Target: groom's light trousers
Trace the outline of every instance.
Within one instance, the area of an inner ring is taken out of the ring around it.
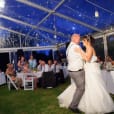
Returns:
[[[73,99],[69,107],[73,109],[77,109],[77,107],[84,93],[85,89],[85,74],[84,70],[80,70],[82,71],[72,71],[74,72],[69,71],[70,78],[71,77],[74,81],[76,86],[76,90],[74,94]]]

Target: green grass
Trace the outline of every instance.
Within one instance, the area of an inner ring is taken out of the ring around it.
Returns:
[[[38,89],[34,91],[30,91],[18,90],[20,91],[13,90],[9,91],[6,85],[0,87],[0,114],[72,114],[74,113],[69,110],[64,108],[60,108],[58,104],[57,96],[66,88],[69,83],[65,83],[65,84],[58,86],[57,88],[47,89],[38,88]]]
[[[70,82],[68,82],[64,84],[57,87],[58,88],[46,89],[38,88],[38,89],[34,91],[30,91],[18,90],[20,91],[13,90],[9,91],[6,85],[4,86],[0,86],[0,114],[75,114],[69,110],[64,108],[60,108],[58,104],[57,96],[66,88],[69,83]]]

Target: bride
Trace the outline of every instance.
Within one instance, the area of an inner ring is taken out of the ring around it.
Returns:
[[[113,101],[110,96],[106,89],[105,84],[101,76],[101,73],[99,65],[96,61],[97,61],[97,59],[95,51],[92,45],[94,41],[94,39],[90,36],[84,36],[82,39],[83,44],[86,48],[86,52],[84,52],[81,48],[75,50],[77,51],[81,54],[83,58],[86,62],[84,66],[85,74],[85,92],[78,106],[79,110],[86,113],[87,114],[99,114],[108,113],[114,111],[114,105]],[[71,83],[65,91],[58,96],[59,103],[60,107],[64,107],[68,108],[73,98],[74,93],[76,88],[75,85],[75,84],[71,78]]]

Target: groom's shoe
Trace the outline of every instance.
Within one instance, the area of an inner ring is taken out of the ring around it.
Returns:
[[[70,107],[69,108],[70,110],[76,113],[81,113],[78,109],[74,109]]]

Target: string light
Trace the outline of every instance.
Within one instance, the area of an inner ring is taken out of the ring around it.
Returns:
[[[5,0],[0,0],[0,8],[4,8],[5,6]]]
[[[55,40],[57,37],[56,33],[54,36]]]
[[[99,17],[99,13],[98,10],[95,10],[95,17],[98,18]]]
[[[56,39],[57,38],[56,31],[55,20],[55,15],[54,17],[54,27],[53,25],[54,31],[54,38]]]

